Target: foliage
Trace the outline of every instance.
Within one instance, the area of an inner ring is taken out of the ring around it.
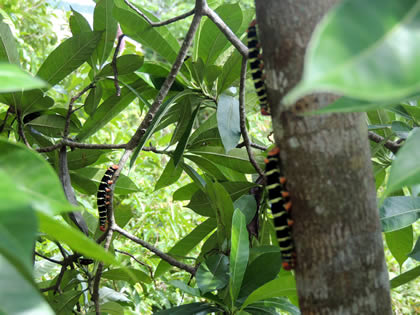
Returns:
[[[131,160],[130,171],[121,176],[116,184],[114,205],[117,224],[143,240],[169,253],[173,258],[196,267],[195,278],[180,271],[119,235],[113,238],[109,253],[92,240],[100,236],[94,197],[106,164],[121,157],[120,153],[106,149],[77,149],[67,152],[69,174],[79,202],[78,207],[68,202],[61,188],[62,162],[55,150],[36,154],[35,149],[60,143],[66,123],[68,105],[72,98],[86,87],[91,88],[74,103],[77,110],[68,117],[71,140],[90,144],[107,143],[127,143],[152,103],[167,76],[180,48],[179,39],[185,35],[184,26],[174,30],[173,26],[152,28],[121,1],[101,0],[96,3],[93,27],[75,10],[69,20],[72,36],[64,40],[49,54],[48,48],[55,38],[39,38],[41,63],[25,56],[34,37],[23,37],[24,32],[39,34],[32,24],[11,41],[11,26],[0,20],[0,61],[16,65],[0,65],[0,103],[0,136],[0,195],[1,239],[0,248],[1,274],[6,284],[0,290],[1,311],[7,313],[30,311],[45,314],[79,312],[92,313],[93,278],[100,260],[106,263],[99,291],[101,311],[113,314],[131,313],[191,314],[217,312],[252,314],[287,312],[298,315],[296,288],[293,273],[281,269],[281,255],[273,237],[273,228],[263,200],[257,213],[255,190],[264,197],[245,149],[236,147],[240,140],[237,95],[241,58],[211,20],[204,19],[196,36],[190,59],[186,60],[170,91],[139,144]],[[328,14],[314,35],[308,55],[303,83],[287,97],[288,101],[311,90],[327,90],[345,92],[345,96],[321,112],[366,111],[369,129],[390,141],[404,140],[403,146],[396,155],[384,148],[382,143],[371,142],[376,184],[381,203],[379,211],[389,250],[401,269],[404,263],[411,267],[390,281],[396,288],[419,276],[420,242],[412,227],[419,218],[419,169],[416,159],[420,134],[417,127],[419,118],[417,99],[406,100],[419,92],[413,80],[416,69],[416,40],[404,41],[405,57],[398,56],[400,44],[391,28],[415,39],[415,30],[407,30],[408,16],[416,20],[415,1],[393,4],[400,9],[395,12],[382,2],[344,1]],[[210,4],[239,38],[243,37],[254,12],[246,6],[210,0]],[[111,62],[117,35],[117,23],[127,36],[141,45],[146,52],[145,56],[132,44],[127,43],[116,63],[121,94],[116,95]],[[347,22],[357,18],[360,25],[385,25],[379,30],[365,34],[364,41],[354,37],[357,33]],[[80,232],[68,217],[76,210],[81,212],[89,230],[89,237]],[[10,2],[1,7],[14,19],[27,14],[18,4]],[[390,56],[400,61],[377,66],[382,57],[380,43],[396,52]],[[256,94],[251,88],[246,98],[248,112],[256,113]],[[157,17],[146,12],[151,20],[174,15],[163,2]],[[363,14],[370,5],[381,8],[375,22]],[[259,216],[259,234],[250,236],[247,227],[256,225],[255,215]],[[13,81],[1,76],[6,70],[23,79]],[[75,258],[70,268],[60,268],[69,257]],[[264,154],[255,150],[254,154],[261,167]],[[255,121],[262,118],[248,120],[248,130],[255,131]],[[256,143],[267,130],[253,132]],[[34,269],[31,262],[35,240],[36,261]],[[51,30],[44,13],[41,25]],[[34,78],[20,69],[30,70],[38,76]],[[181,209],[181,202],[191,210]],[[26,142],[30,149],[17,142]],[[166,198],[171,192],[173,201]]]

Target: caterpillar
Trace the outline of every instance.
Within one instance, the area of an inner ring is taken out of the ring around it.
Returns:
[[[106,171],[104,175],[101,180],[98,190],[97,195],[97,202],[99,217],[99,227],[101,231],[105,231],[107,227],[108,220],[107,219],[107,214],[110,196],[111,189],[110,186],[113,182],[112,179],[114,172],[118,169],[118,165],[111,165]]]
[[[286,179],[281,172],[279,168],[279,148],[277,147],[268,153],[267,157],[265,160],[265,173],[267,180],[267,186],[269,201],[271,205],[271,209],[274,220],[274,225],[277,239],[280,248],[282,259],[282,265],[285,270],[291,270],[296,266],[294,246],[291,234],[291,227],[294,223],[290,218],[289,211],[291,210],[292,204],[290,198],[290,194],[286,187]]]
[[[263,73],[263,63],[261,60],[261,52],[262,52],[260,44],[258,41],[256,25],[256,20],[253,20],[250,24],[247,31],[249,53],[248,54],[252,77],[254,84],[258,97],[260,104],[261,115],[270,115],[270,111],[267,102],[267,97],[266,88],[264,80],[265,75]]]

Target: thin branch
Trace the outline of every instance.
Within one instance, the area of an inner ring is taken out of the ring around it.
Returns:
[[[248,48],[242,42],[232,31],[226,24],[217,14],[217,13],[210,8],[206,5],[205,9],[204,10],[205,15],[212,20],[215,24],[222,32],[226,37],[240,53],[243,57],[248,57]]]
[[[242,60],[240,79],[239,96],[239,102],[240,124],[240,128],[241,132],[245,145],[248,155],[250,161],[253,166],[260,176],[265,176],[263,171],[259,166],[255,159],[251,149],[249,136],[246,127],[246,123],[245,100],[245,84],[246,74],[247,62],[247,58],[243,57]]]
[[[402,145],[401,143],[397,143],[389,140],[387,140],[383,137],[371,131],[369,131],[368,134],[368,138],[373,141],[379,144],[381,144],[395,154],[396,154],[401,147]]]
[[[63,261],[58,261],[51,258],[45,256],[35,251],[34,253],[36,253],[34,254],[46,260],[56,264],[63,265]]]
[[[112,227],[114,231],[115,231],[126,237],[136,243],[144,247],[152,252],[165,261],[174,266],[186,271],[191,274],[195,276],[196,269],[193,267],[184,263],[178,261],[171,256],[167,254],[162,252],[145,241],[141,239],[140,239],[126,231],[117,225],[116,225]]]
[[[5,115],[2,125],[0,127],[0,133],[2,133],[5,126],[7,122],[8,117],[12,110],[12,108],[10,105]]]
[[[118,78],[117,59],[118,55],[121,47],[122,41],[125,35],[124,34],[120,34],[122,35],[118,36],[118,40],[117,45],[115,49],[111,64],[112,70],[113,68],[114,78],[114,83],[116,90],[116,95],[119,96],[121,95],[121,90],[118,82]]]
[[[139,260],[131,254],[127,252],[116,249],[115,248],[115,252],[117,252],[126,255],[130,257],[134,260],[141,265],[146,267],[149,271],[151,279],[154,281],[155,281],[153,273],[153,271],[152,267],[145,263]]]
[[[16,111],[17,117],[18,129],[18,133],[25,145],[30,149],[32,149],[25,135],[23,127],[23,122],[21,118],[21,114],[19,110]]]
[[[194,9],[183,14],[179,16],[160,22],[153,22],[141,11],[127,0],[123,1],[133,10],[139,15],[146,20],[146,22],[152,26],[153,27],[157,27],[167,25],[182,19],[184,19],[194,14],[195,10]]]
[[[51,146],[39,148],[35,150],[40,153],[51,152],[56,150],[64,146],[67,146],[71,148],[90,149],[96,149],[94,150],[103,149],[107,150],[126,149],[128,144],[94,144],[82,143],[74,142],[68,139],[63,140],[56,144]],[[163,154],[166,152],[155,147],[145,147],[141,150],[145,151],[152,152],[159,154]]]
[[[254,148],[264,151],[266,151],[268,148],[262,145],[257,144],[252,142],[250,142],[249,145]],[[246,145],[245,142],[243,142],[239,143],[236,147],[237,148],[241,148],[245,146]]]

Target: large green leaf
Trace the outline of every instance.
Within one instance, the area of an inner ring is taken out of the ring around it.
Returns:
[[[2,16],[0,16],[0,62],[4,62],[19,65],[19,55],[16,44],[16,41],[10,29],[9,25],[2,20]]]
[[[261,301],[258,301],[246,307],[246,308],[243,310],[252,314],[259,314],[259,312],[263,312],[263,314],[270,314],[270,313],[264,313],[268,308],[272,309],[273,308],[276,310],[271,313],[274,315],[280,314],[276,311],[280,310],[284,311],[291,315],[299,315],[301,314],[298,308],[290,302],[287,298],[277,297]]]
[[[144,55],[131,54],[127,54],[129,55],[124,55],[117,58],[116,64],[117,72],[118,70],[118,75],[122,75],[129,74],[137,70],[142,66],[144,59]],[[114,75],[111,63],[107,63],[103,68],[97,75],[97,77],[113,76]]]
[[[96,50],[96,54],[100,65],[104,64],[112,50],[116,36],[117,30],[117,22],[113,16],[112,13],[114,5],[114,0],[101,0],[96,3],[94,14],[94,18],[93,25],[94,31],[98,31],[102,32],[102,36],[97,46]]]
[[[32,89],[45,87],[47,86],[46,82],[35,77],[33,77],[22,70],[17,66],[13,64],[0,63],[0,93],[5,93]]]
[[[382,232],[389,232],[401,229],[410,225],[416,221],[420,218],[420,198],[416,198],[407,196],[397,196],[393,197],[389,197],[385,199],[379,210],[382,227]]]
[[[61,43],[53,52],[51,52],[38,71],[37,76],[43,79],[52,86],[58,83],[68,75],[84,63],[91,56],[101,37],[101,32],[84,32],[75,35]]]
[[[412,258],[418,261],[420,261],[420,236],[417,240],[415,245],[413,249],[409,255]]]
[[[238,143],[241,136],[240,126],[239,111],[239,103],[237,99],[231,96],[225,95],[221,95],[218,102],[217,112],[217,116],[218,128],[226,153],[234,148],[235,148]]]
[[[232,301],[233,305],[238,296],[241,289],[242,283],[247,265],[249,256],[249,245],[248,234],[245,217],[243,213],[238,209],[236,209],[233,215],[232,226],[231,244],[230,261],[230,279],[229,284],[230,294]]]
[[[3,314],[21,314],[36,315],[40,314],[47,315],[51,315],[55,314],[48,304],[39,292],[38,288],[22,276],[16,269],[16,267],[7,260],[0,254],[0,276],[2,285],[0,287],[0,312]]]
[[[321,114],[337,112],[337,113],[358,112],[363,112],[370,111],[389,106],[395,103],[395,101],[381,102],[372,102],[354,99],[346,97],[341,97],[329,105],[308,114]]]
[[[234,82],[239,80],[240,72],[241,70],[242,56],[236,48],[224,64],[223,66],[221,75],[219,77],[217,87],[217,93],[219,94],[231,87]]]
[[[289,274],[277,278],[267,283],[251,293],[246,300],[242,306],[242,309],[249,305],[254,303],[258,301],[264,300],[275,297],[286,296],[296,296],[296,286],[294,277],[289,273]]]
[[[184,155],[184,157],[192,161],[203,171],[210,175],[214,176],[215,179],[219,181],[227,181],[226,177],[223,173],[218,167],[218,166],[211,161],[207,159],[200,156],[194,155]]]
[[[7,140],[0,138],[0,170],[8,174],[13,180],[15,184],[8,189],[15,189],[20,193],[20,200],[26,201],[36,209],[53,215],[65,211],[72,210],[72,206],[67,202],[60,182],[56,174],[49,164],[38,154],[28,149],[24,146],[19,144],[8,142]],[[0,195],[4,194],[2,201],[7,195],[9,190],[0,190]]]
[[[101,155],[105,153],[106,152],[102,150],[82,149],[77,149],[67,153],[68,167],[71,170],[79,169],[85,167],[94,163],[99,159]]]
[[[255,216],[257,209],[257,205],[255,197],[252,195],[244,195],[237,199],[234,203],[234,208],[236,209],[240,209],[241,211],[245,216],[246,220],[246,224],[249,224]]]
[[[256,173],[256,171],[250,162],[248,156],[247,152],[245,148],[237,149],[233,149],[226,153],[225,153],[223,148],[219,147],[213,147],[208,146],[201,148],[196,148],[188,152],[205,157],[210,160],[216,163],[242,173],[251,174]],[[253,151],[256,161],[262,168],[264,164],[264,159],[263,155],[259,152]]]
[[[196,273],[196,278],[197,284],[202,294],[216,290],[224,288],[228,284],[229,280],[229,261],[228,257],[222,254],[217,254],[209,257],[200,265]]]
[[[206,314],[215,312],[220,311],[220,309],[214,306],[207,303],[202,302],[199,302],[195,303],[187,304],[176,307],[161,311],[153,313],[155,315],[183,315]]]
[[[207,19],[202,26],[200,34],[198,53],[200,58],[204,61],[204,63],[209,65],[214,64],[216,60],[221,54],[230,44],[226,37],[214,23],[209,19]],[[225,4],[219,7],[215,11],[220,17],[235,34],[238,31],[242,23],[242,11],[238,3],[234,4]]]
[[[122,0],[119,0],[115,2],[113,13],[120,24],[122,29],[123,33],[144,45],[151,48],[172,64],[175,60],[179,49],[179,45],[176,39],[169,31],[165,25],[157,28],[152,27],[141,17],[128,7]],[[157,21],[157,18],[144,10],[142,10],[153,22]]]
[[[208,219],[200,224],[195,228],[188,234],[174,245],[167,254],[181,257],[185,256],[195,247],[209,234],[216,228],[216,221],[213,219]],[[172,267],[166,262],[162,260],[157,267],[155,272],[155,276],[158,277],[168,270]]]
[[[193,144],[200,135],[208,130],[213,128],[217,128],[217,118],[216,113],[214,113],[202,123],[201,124],[192,134],[190,137],[189,141],[189,145]]]
[[[141,282],[150,284],[152,282],[149,275],[142,271],[138,269],[132,268],[114,268],[116,269],[112,269],[105,271],[102,275],[102,277],[111,280],[120,280],[128,282],[134,285],[137,283]],[[129,271],[130,273],[126,272]]]
[[[168,162],[164,169],[155,186],[155,191],[170,185],[178,181],[179,177],[181,176],[182,172],[183,169],[179,166],[175,166],[173,158],[171,158]]]
[[[230,240],[231,236],[232,219],[234,211],[233,204],[232,200],[227,190],[221,184],[217,182],[213,183],[210,181],[208,181],[206,187],[207,195],[211,201],[211,206],[216,217],[218,223],[218,227],[217,231],[220,238],[219,240],[221,244],[224,239]]]
[[[291,103],[304,94],[316,91],[326,91],[360,99],[374,101],[397,100],[405,98],[419,92],[420,88],[418,81],[420,50],[418,46],[420,35],[417,31],[417,26],[420,20],[420,3],[415,0],[398,1],[390,0],[346,0],[341,2],[327,14],[318,26],[309,44],[305,60],[303,79],[298,85],[286,98],[285,102]]]
[[[90,258],[105,262],[105,263],[119,265],[119,264],[112,255],[99,245],[93,240],[89,238],[84,234],[68,225],[49,216],[38,211],[38,216],[40,223],[40,230],[50,236],[57,241],[64,242],[74,250]]]
[[[136,95],[127,87],[121,89],[121,94],[122,95],[118,96],[114,94],[107,98],[97,109],[94,115],[89,117],[86,121],[76,138],[81,141],[94,134],[109,122],[124,109],[135,99]],[[137,91],[141,92],[141,90],[147,86],[147,83],[140,79],[131,84],[131,88]]]
[[[417,278],[420,277],[420,266],[418,266],[408,271],[403,273],[396,277],[392,279],[391,278],[390,284],[392,289],[409,282],[412,280]]]
[[[385,238],[389,249],[394,257],[397,261],[401,268],[403,263],[406,261],[412,249],[413,245],[413,229],[411,225],[401,229],[393,232],[385,233]]]
[[[388,195],[392,192],[402,188],[403,187],[420,183],[420,164],[417,157],[420,156],[420,128],[415,128],[410,134],[403,147],[397,152],[396,158],[393,162],[390,170],[387,188],[384,195]]]
[[[193,195],[190,202],[186,207],[190,208],[197,213],[204,216],[215,217],[215,213],[207,196],[202,190],[197,190]],[[248,193],[251,188],[255,186],[255,183],[245,182],[227,182],[225,183],[220,183],[228,192],[232,201],[234,201],[243,195]]]

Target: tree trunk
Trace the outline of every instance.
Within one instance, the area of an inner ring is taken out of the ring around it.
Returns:
[[[303,314],[391,314],[388,273],[384,258],[381,230],[376,202],[376,194],[370,158],[370,151],[364,114],[337,114],[317,116],[300,116],[301,112],[321,108],[337,98],[331,94],[318,94],[304,97],[290,108],[281,107],[281,99],[301,78],[306,46],[316,25],[331,6],[338,1],[332,0],[256,0],[258,22],[264,58],[269,102],[271,106],[275,139],[281,150],[281,157],[293,204],[292,217],[294,221],[293,234],[297,257],[296,277],[300,307]]]

